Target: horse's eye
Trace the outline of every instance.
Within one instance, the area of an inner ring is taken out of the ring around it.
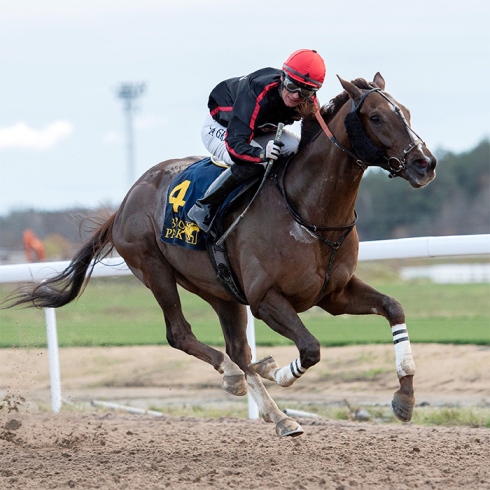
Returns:
[[[381,118],[376,114],[372,115],[371,114],[370,118],[369,118],[372,123],[377,124],[381,123]]]

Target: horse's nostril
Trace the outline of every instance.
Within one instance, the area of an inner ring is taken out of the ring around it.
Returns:
[[[434,159],[427,157],[422,157],[413,160],[412,163],[414,169],[418,169],[420,171],[424,170],[423,171],[431,169],[434,169],[436,164],[435,159]]]

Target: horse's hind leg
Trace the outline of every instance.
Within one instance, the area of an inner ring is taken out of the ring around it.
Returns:
[[[385,317],[389,322],[392,332],[395,351],[396,369],[401,387],[394,395],[392,406],[393,412],[399,420],[406,422],[411,420],[415,400],[413,386],[413,377],[415,373],[415,366],[412,355],[405,319],[404,311],[399,302],[392,298],[379,292],[359,279],[354,275],[345,288],[338,293],[329,296],[321,300],[317,305],[333,315],[346,314],[360,315],[367,314],[377,314]]]
[[[301,426],[295,421],[282,412],[270,396],[256,372],[250,367],[251,357],[251,352],[246,333],[247,325],[247,314],[245,306],[235,303],[214,298],[208,300],[218,314],[226,343],[226,350],[231,359],[246,373],[246,378],[250,392],[260,411],[264,420],[275,424],[277,435],[281,437],[288,436],[297,436],[303,433]]]
[[[234,395],[246,395],[246,385],[243,371],[225,354],[197,340],[183,314],[173,269],[162,256],[157,259],[147,259],[141,265],[141,271],[145,283],[149,288],[162,309],[165,319],[167,340],[171,346],[210,364],[220,373],[224,375],[223,388]],[[241,384],[239,378],[243,379]]]

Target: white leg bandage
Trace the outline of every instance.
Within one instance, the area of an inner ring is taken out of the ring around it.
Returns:
[[[306,369],[302,368],[299,358],[287,365],[279,369],[274,372],[274,377],[276,381],[279,385],[284,387],[292,385],[295,380],[300,378],[306,371]]]
[[[410,343],[406,326],[405,324],[391,326],[395,351],[397,373],[399,378],[409,375],[415,375],[415,366],[412,355]]]

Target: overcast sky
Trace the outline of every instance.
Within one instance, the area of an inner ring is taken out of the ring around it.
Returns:
[[[121,82],[146,83],[147,91],[140,97],[134,132],[137,176],[160,161],[191,155],[205,155],[199,129],[206,113],[208,92],[222,79],[245,74],[265,66],[280,67],[289,54],[299,48],[315,49],[326,59],[327,79],[318,96],[323,104],[342,91],[335,74],[349,80],[359,77],[370,79],[380,70],[387,83],[386,90],[411,110],[413,127],[433,151],[446,150],[460,152],[469,150],[490,134],[490,104],[488,94],[490,75],[490,2],[486,0],[415,0],[400,2],[393,0],[313,0],[309,2],[252,0],[0,0],[0,214],[27,208],[53,210],[76,206],[118,205],[129,187],[123,102],[115,95]]]

